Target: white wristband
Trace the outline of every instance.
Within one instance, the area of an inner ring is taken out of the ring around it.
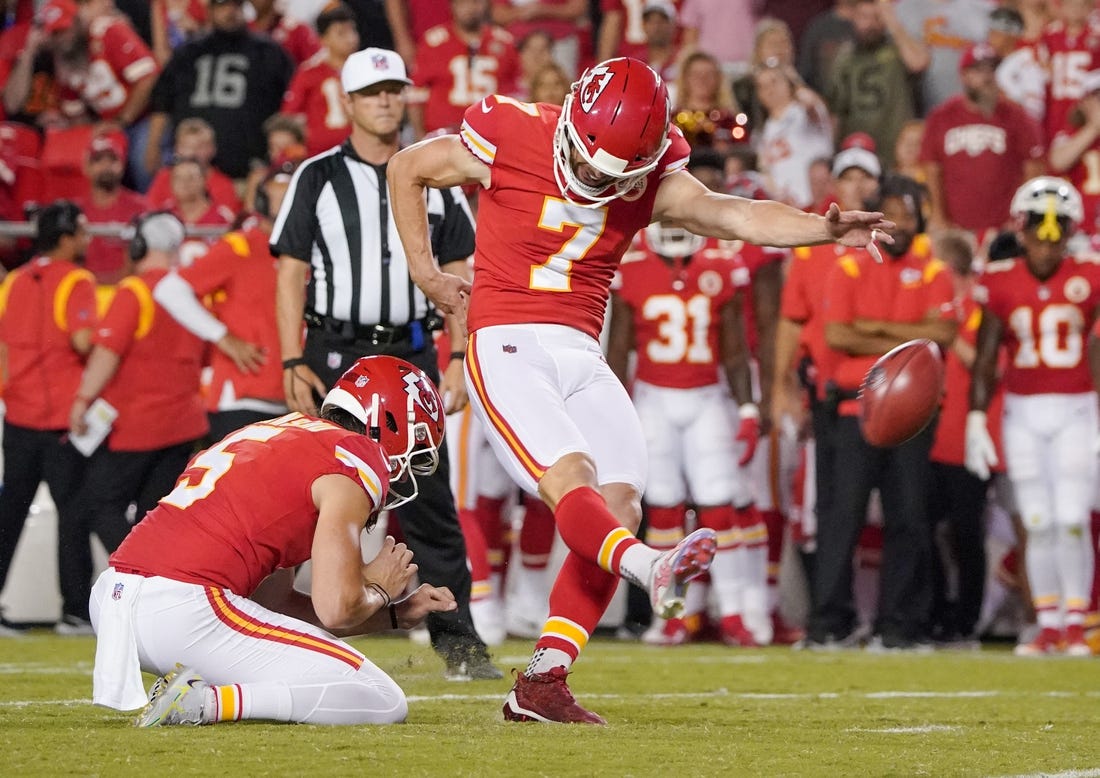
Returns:
[[[760,417],[760,412],[758,406],[754,403],[749,402],[739,406],[739,418],[744,419],[749,418],[758,420]]]

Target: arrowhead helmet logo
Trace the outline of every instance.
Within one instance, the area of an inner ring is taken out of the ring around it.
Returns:
[[[599,97],[611,81],[614,75],[606,66],[599,66],[589,70],[584,76],[579,89],[580,106],[585,113],[590,112]]]
[[[406,393],[413,398],[415,404],[421,408],[434,421],[438,421],[441,409],[436,401],[435,394],[423,385],[419,377],[412,373],[407,373],[404,378]]]

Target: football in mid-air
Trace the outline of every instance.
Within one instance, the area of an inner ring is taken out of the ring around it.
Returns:
[[[878,359],[865,376],[859,394],[861,432],[866,442],[878,447],[894,447],[906,442],[922,431],[932,419],[941,401],[944,385],[944,365],[940,349],[935,342],[926,338],[903,343]]]

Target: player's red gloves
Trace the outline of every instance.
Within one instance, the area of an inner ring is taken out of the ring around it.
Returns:
[[[744,443],[744,449],[738,462],[739,466],[744,466],[752,460],[760,437],[760,413],[758,407],[752,403],[745,403],[739,407],[740,424],[734,440]]]

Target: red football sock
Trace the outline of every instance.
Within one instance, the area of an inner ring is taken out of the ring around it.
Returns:
[[[519,537],[519,547],[523,566],[530,569],[545,569],[548,563],[555,532],[554,513],[540,500],[525,494],[524,499],[525,513]]]
[[[605,571],[619,575],[622,556],[627,549],[642,543],[613,516],[601,494],[591,487],[579,487],[567,493],[559,500],[554,516],[557,527],[566,545],[583,559],[597,564]]]
[[[783,546],[784,530],[784,516],[779,510],[763,510],[758,512],[765,525],[767,534],[767,541],[768,587],[777,586]]]
[[[487,558],[492,573],[503,574],[505,562],[504,525],[501,513],[506,500],[502,498],[487,497],[479,495],[473,512],[480,526],[486,549]]]
[[[484,535],[474,512],[467,509],[458,509],[458,518],[465,541],[467,557],[471,576],[471,601],[483,600],[491,594],[490,569]]]
[[[685,529],[686,505],[680,504],[673,507],[647,506],[646,511],[648,526],[646,533],[646,543],[652,548],[664,551],[673,548],[685,535]]]
[[[551,591],[549,599],[549,618],[535,646],[535,658],[531,664],[536,664],[540,650],[551,649],[563,652],[574,662],[584,647],[606,609],[616,589],[617,577],[603,570],[594,563],[583,559],[576,551],[571,551],[566,557]]]

